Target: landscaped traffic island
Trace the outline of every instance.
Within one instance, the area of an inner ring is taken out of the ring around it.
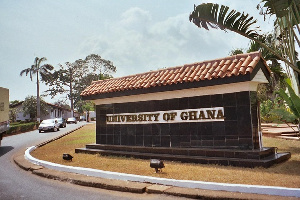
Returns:
[[[148,159],[153,158],[189,162],[253,167],[260,166],[267,167],[290,158],[290,153],[277,153],[275,147],[262,147],[257,96],[257,85],[269,82],[270,76],[270,71],[260,53],[254,52],[246,54],[242,54],[214,60],[206,61],[154,71],[118,78],[96,81],[84,90],[81,95],[84,100],[92,100],[96,105],[96,144],[90,144],[82,149],[76,149],[76,152],[97,153],[112,155],[121,155]]]

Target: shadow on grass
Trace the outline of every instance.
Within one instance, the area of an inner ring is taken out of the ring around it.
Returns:
[[[275,166],[274,170],[271,170],[275,173],[277,173],[287,175],[300,176],[300,172],[299,168],[300,164],[300,161],[296,160],[288,160],[290,161],[286,161],[286,163],[280,163]]]
[[[0,157],[4,155],[14,149],[12,146],[1,146],[0,149]]]
[[[290,148],[285,151],[289,151],[293,154],[300,154],[300,147],[288,147]],[[300,146],[300,141],[299,144]]]

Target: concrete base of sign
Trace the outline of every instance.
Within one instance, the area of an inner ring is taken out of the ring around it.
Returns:
[[[143,159],[158,159],[194,163],[209,164],[226,165],[244,167],[264,167],[266,168],[271,166],[274,164],[282,162],[287,160],[291,157],[291,153],[277,153],[275,147],[267,147],[260,149],[251,150],[245,149],[246,150],[238,149],[221,149],[199,148],[175,148],[153,147],[132,146],[114,145],[88,144],[85,148],[81,148],[75,149],[75,153],[85,153],[94,154],[101,153],[101,155],[111,155],[133,157]]]

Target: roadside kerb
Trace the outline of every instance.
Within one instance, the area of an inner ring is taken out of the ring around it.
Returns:
[[[212,190],[217,190],[233,192],[251,193],[258,194],[262,194],[284,196],[291,196],[300,197],[300,189],[296,188],[277,187],[269,186],[249,185],[220,183],[197,181],[181,180],[161,178],[129,174],[113,172],[106,171],[88,168],[68,166],[63,165],[36,159],[29,154],[38,147],[33,147],[28,148],[25,152],[25,158],[36,165],[40,165],[47,168],[60,171],[69,172],[108,179],[112,179],[137,182],[157,184],[174,186],[179,187],[199,189]]]
[[[235,192],[218,191],[198,189],[186,188],[145,183],[117,180],[107,179],[95,177],[92,177],[80,174],[59,171],[42,167],[42,166],[35,165],[25,159],[24,154],[15,156],[14,160],[21,168],[31,172],[36,175],[47,178],[66,182],[83,186],[85,186],[113,190],[125,192],[140,193],[150,193],[163,194],[182,197],[198,199],[218,199],[222,200],[226,199],[231,200],[247,200],[251,199],[262,200],[275,200],[279,199],[283,200],[287,200],[300,199],[296,197],[287,197],[256,194],[241,193]]]
[[[36,159],[30,155],[30,152],[41,146],[58,139],[82,127],[82,126],[74,130],[47,141],[39,144],[39,145],[30,147],[25,151],[25,155],[20,158],[20,156],[16,156],[14,159],[17,164],[23,169],[33,171],[33,173],[39,175],[39,170],[44,170],[40,168],[42,166],[51,170],[65,172],[70,173],[75,173],[80,175],[84,175],[85,178],[90,177],[96,177],[106,179],[105,183],[109,179],[118,181],[137,182],[151,185],[156,184],[162,185],[167,187],[163,189],[157,190],[167,194],[167,190],[172,191],[173,187],[176,187],[189,189],[197,189],[201,191],[206,191],[206,190],[215,192],[217,191],[231,193],[236,193],[238,192],[243,193],[254,194],[271,195],[291,197],[300,197],[300,189],[296,188],[275,187],[269,186],[250,185],[234,184],[218,183],[198,181],[179,180],[173,179],[159,178],[144,176],[129,174],[113,172],[106,171],[87,168],[68,166],[58,164]],[[77,181],[77,184],[74,180],[70,181],[76,184],[89,186],[89,182],[83,181]],[[20,162],[21,158],[28,160],[32,164],[25,164],[25,168]],[[149,193],[153,193],[150,187]],[[179,196],[183,195],[176,194],[172,194],[174,195]],[[117,190],[124,191],[119,189],[114,189]],[[59,177],[54,179],[60,179]],[[106,188],[103,185],[102,188]],[[194,194],[194,195],[198,196],[200,195]],[[170,186],[171,188],[167,188]]]

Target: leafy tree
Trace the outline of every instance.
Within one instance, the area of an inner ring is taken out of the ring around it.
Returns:
[[[22,101],[18,100],[12,100],[14,101],[10,101],[10,105],[14,105],[20,103]]]
[[[11,122],[15,122],[16,120],[17,114],[19,111],[19,109],[17,108],[12,108],[13,106],[22,102],[23,101],[17,100],[12,100],[14,101],[10,101],[9,112],[9,118]]]
[[[83,103],[80,95],[82,91],[92,83],[92,81],[102,80],[112,78],[112,76],[107,74],[99,74],[101,75],[91,73],[89,74],[88,74],[82,78],[80,84],[78,84],[75,86],[74,93],[74,101],[75,107],[79,113],[83,113],[83,109],[82,106],[84,105],[84,101]]]
[[[300,0],[262,0],[258,7],[260,11],[265,17],[269,15],[270,16],[275,16],[276,18],[274,25],[275,27],[275,36],[278,40],[276,45],[280,48],[282,55],[286,56],[287,60],[297,68],[297,57],[295,47],[297,44],[300,48],[300,42],[299,38],[300,34],[300,26],[299,28],[300,20]],[[287,66],[287,72],[291,80],[295,82],[295,81],[298,87],[294,87],[298,95],[299,91],[299,74],[291,70]],[[298,29],[298,33],[294,30]]]
[[[285,80],[287,76],[282,67],[279,61],[280,61],[278,57],[274,54],[266,49],[258,43],[254,41],[250,41],[250,46],[247,52],[257,51],[261,51],[263,57],[267,62],[268,60],[268,65],[271,71],[272,71],[271,82],[267,85],[269,86],[264,85],[258,86],[261,88],[265,88],[265,93],[267,98],[271,98],[273,101],[277,96],[274,92],[279,90],[281,88],[286,88],[286,84]],[[264,34],[259,37],[259,40],[271,48],[275,47],[274,51],[280,52],[280,51],[279,47],[275,45],[276,41],[272,34]]]
[[[37,107],[35,106],[37,103],[37,98],[33,96],[29,96],[25,98],[25,100],[22,105],[23,105],[23,115],[24,117],[29,114],[32,122],[37,115]],[[46,115],[48,113],[47,106],[46,102],[41,99],[40,104],[40,110],[42,114]]]
[[[288,111],[284,102],[282,98],[280,97],[281,96],[277,97],[273,100],[268,99],[260,103],[260,116],[262,121],[268,123],[281,123],[283,122],[288,123],[292,123],[296,122],[296,118],[293,114]]]
[[[230,51],[229,55],[231,56],[235,55],[242,54],[244,53],[242,48],[236,48],[238,49],[234,49]]]
[[[49,85],[50,88],[45,92],[47,92],[53,97],[57,95],[58,94],[63,94],[67,93],[67,97],[70,101],[71,105],[71,109],[73,112],[74,108],[73,103],[74,102],[73,89],[75,85],[80,83],[80,79],[84,76],[84,71],[83,67],[82,60],[78,60],[73,63],[66,62],[64,65],[60,64],[59,65],[60,69],[52,73],[52,79],[47,80],[45,85]]]
[[[9,111],[9,118],[11,122],[15,122],[16,120],[17,114],[19,111],[19,109],[17,108],[10,108]]]
[[[260,40],[263,35],[259,34],[258,28],[251,28],[258,22],[252,17],[247,14],[232,10],[228,7],[223,5],[209,3],[205,3],[194,7],[194,11],[190,15],[190,21],[200,28],[204,28],[208,30],[212,28],[224,30],[229,30],[239,34],[255,42],[273,54],[279,59],[283,61],[286,65],[292,69],[288,74],[291,79],[296,80],[293,85],[298,95],[298,85],[299,81],[297,77],[294,76],[294,72],[300,73],[296,60],[295,40],[300,48],[299,38],[300,30],[299,26],[300,22],[300,15],[299,17],[300,9],[300,0],[262,0],[259,6],[262,14],[268,15],[272,15],[276,16],[275,25],[277,32],[277,42],[275,44],[278,48],[273,47],[273,48]],[[294,32],[294,27],[298,28],[298,33]],[[279,49],[280,52],[276,51]]]
[[[92,55],[87,56],[85,60],[81,59],[77,60],[73,63],[66,62],[65,64],[59,64],[59,69],[53,72],[50,79],[46,80],[46,84],[49,85],[49,89],[45,92],[53,97],[59,94],[67,94],[66,98],[70,100],[70,102],[72,112],[76,106],[77,109],[77,105],[81,99],[80,94],[86,87],[90,85],[92,81],[104,79],[112,77],[107,73],[112,73],[116,71],[116,67],[110,61],[102,59],[101,57],[95,54],[90,54]],[[95,73],[99,69],[100,74]],[[106,74],[100,73],[105,72]]]
[[[255,41],[251,41],[247,50],[247,52],[259,51],[262,53],[262,57],[266,60],[269,67],[272,72],[271,77],[271,82],[268,84],[260,84],[258,87],[258,97],[260,101],[266,101],[267,99],[271,99],[274,101],[278,94],[275,94],[275,91],[277,91],[281,88],[285,88],[286,86],[285,80],[287,77],[279,61],[278,57],[271,52],[265,49],[265,48]],[[273,36],[272,38],[272,34],[264,34],[259,37],[260,41],[265,44],[271,48],[274,46],[275,40]],[[239,48],[238,49],[234,49],[230,51],[231,55],[235,55],[237,54],[244,53],[243,49]],[[274,51],[278,51],[280,50],[276,50]]]
[[[53,104],[58,106],[62,108],[70,110],[71,109],[69,105],[66,103],[64,102],[66,101],[57,101],[53,103]]]
[[[293,122],[295,118],[294,119],[293,115],[287,112],[284,112],[286,109],[282,98],[275,93],[277,91],[281,88],[284,89],[286,88],[286,83],[284,79],[286,79],[286,75],[283,71],[278,58],[275,55],[264,48],[258,43],[254,41],[251,41],[247,50],[247,52],[261,51],[262,57],[266,60],[268,65],[272,72],[271,75],[271,82],[267,84],[258,84],[257,95],[259,102],[261,120],[264,122],[274,122],[276,123],[284,121],[282,117],[286,117],[286,122]],[[260,35],[259,40],[269,46],[272,47],[275,41],[271,34],[265,34],[261,36]],[[243,50],[241,49],[231,50],[231,54],[235,55],[237,53],[245,53],[243,52],[239,52]]]
[[[104,76],[108,76],[112,73],[116,72],[116,68],[111,61],[103,59],[100,55],[94,54],[89,54],[85,59],[85,65],[92,69],[95,74],[99,74],[98,80],[102,80],[102,77],[100,76],[106,77]],[[97,73],[95,72],[99,70],[99,73]]]
[[[94,111],[95,109],[95,104],[93,102],[89,101],[82,101],[78,102],[79,106],[78,105],[79,109],[78,112],[82,113],[87,112],[87,121],[89,121],[89,115],[90,111]]]
[[[37,121],[40,122],[40,118],[41,106],[39,87],[39,80],[40,82],[39,75],[40,75],[43,81],[46,80],[47,80],[51,77],[49,75],[50,71],[54,69],[54,67],[53,66],[49,64],[45,64],[41,66],[41,63],[47,60],[45,57],[40,58],[36,57],[34,61],[34,64],[29,68],[27,68],[23,70],[20,72],[20,76],[21,76],[26,73],[26,77],[29,73],[31,81],[33,81],[33,75],[36,75],[37,87],[37,96],[36,109],[37,115],[36,113],[37,119]]]

